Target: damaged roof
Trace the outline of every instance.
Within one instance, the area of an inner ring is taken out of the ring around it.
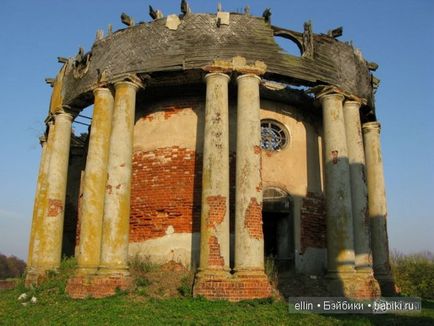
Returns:
[[[156,73],[195,70],[201,70],[215,60],[230,60],[234,57],[239,56],[252,63],[258,60],[263,61],[267,67],[264,75],[266,79],[297,85],[313,86],[320,85],[332,85],[353,96],[359,97],[372,107],[373,99],[372,76],[370,72],[370,65],[352,45],[336,40],[333,36],[322,34],[314,34],[306,24],[303,32],[298,32],[273,26],[267,23],[263,17],[256,17],[245,14],[231,13],[228,24],[219,24],[216,14],[191,14],[179,16],[180,25],[169,28],[167,17],[122,29],[97,40],[87,54],[82,53],[66,61],[62,76],[58,75],[56,81],[61,84],[63,104],[77,107],[86,104],[88,95],[103,77],[108,82],[113,81],[126,74],[151,77]],[[297,44],[301,51],[301,56],[294,56],[287,53],[276,43],[275,37],[284,37]]]

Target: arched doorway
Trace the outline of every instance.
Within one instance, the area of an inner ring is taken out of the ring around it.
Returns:
[[[271,187],[264,190],[263,195],[263,210],[262,214],[263,218],[264,248],[264,254],[266,258],[272,257],[279,271],[288,270],[294,268],[294,234],[293,211],[293,204],[292,197],[284,191],[278,188]]]

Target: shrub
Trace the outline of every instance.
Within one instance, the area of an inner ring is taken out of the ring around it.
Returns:
[[[430,252],[425,252],[407,255],[394,251],[391,256],[391,264],[396,284],[400,288],[402,295],[417,296],[427,299],[434,299],[434,255]]]

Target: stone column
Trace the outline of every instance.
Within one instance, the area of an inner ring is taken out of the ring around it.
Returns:
[[[344,110],[345,125],[351,181],[351,193],[353,218],[354,238],[355,264],[356,271],[372,273],[372,263],[370,245],[370,241],[368,209],[367,187],[365,177],[365,163],[363,141],[359,111],[361,103],[357,101],[345,101]]]
[[[237,124],[236,171],[236,200],[235,223],[235,270],[236,274],[257,272],[263,275],[264,271],[264,245],[262,225],[262,191],[261,168],[261,151],[260,142],[261,138],[260,121],[260,103],[259,86],[260,78],[253,74],[244,74],[237,78],[238,88]]]
[[[383,295],[391,295],[395,292],[389,259],[389,248],[387,230],[387,210],[383,166],[380,139],[380,122],[368,122],[363,125],[363,131],[365,146],[366,164],[368,191],[368,212],[370,220],[371,242],[374,272],[375,277],[380,284],[381,290]]]
[[[202,195],[200,262],[199,274],[203,275],[211,273],[222,272],[228,275],[229,269],[229,175],[229,128],[228,105],[228,88],[229,76],[223,73],[209,73],[204,77],[207,83],[205,117],[203,160]]]
[[[112,121],[112,130],[110,140],[110,147],[108,163],[108,176],[105,196],[101,256],[101,263],[99,273],[104,274],[119,274],[128,275],[128,269],[127,263],[128,255],[129,224],[130,210],[130,195],[132,160],[133,133],[135,114],[135,108],[136,94],[139,84],[128,81],[122,81],[115,84],[115,94],[114,109]]]
[[[49,168],[47,176],[47,183],[48,185],[46,199],[46,206],[40,231],[40,242],[38,248],[38,260],[37,267],[40,272],[47,270],[57,269],[60,265],[62,244],[65,202],[71,135],[71,127],[73,116],[69,113],[62,110],[55,113],[55,129],[51,144],[51,140],[49,136]]]
[[[51,132],[51,140],[54,133],[53,122],[51,121],[47,123],[48,131],[48,135],[40,136],[40,143],[42,148],[41,157],[36,189],[31,230],[30,236],[27,266],[27,275],[30,283],[33,283],[28,274],[38,273],[35,269],[38,259],[38,248],[40,241],[40,230],[43,219],[44,211],[44,207],[46,202],[47,186],[47,176],[49,164],[49,156],[47,138]]]
[[[86,166],[83,182],[83,193],[80,220],[80,227],[79,248],[77,257],[78,267],[78,273],[95,273],[100,263],[102,231],[102,223],[104,212],[104,201],[107,178],[107,167],[109,151],[109,143],[111,128],[114,98],[111,92],[108,88],[99,87],[94,90],[94,105],[92,125],[91,127]]]
[[[343,103],[344,97],[339,94],[333,93],[318,96],[322,104],[323,114],[323,124],[325,149],[324,153],[325,157],[325,179],[326,206],[328,274],[329,278],[341,281],[340,288],[334,288],[331,290],[337,294],[346,294],[346,287],[343,280],[350,273],[354,272],[354,263],[355,259],[353,245],[353,225],[351,199],[350,172],[346,139],[343,109]]]

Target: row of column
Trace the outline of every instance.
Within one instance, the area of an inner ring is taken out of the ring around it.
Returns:
[[[330,275],[356,270],[371,271],[370,246],[373,253],[375,274],[389,275],[385,196],[378,123],[372,122],[364,125],[364,150],[359,114],[360,102],[344,101],[344,96],[337,94],[328,94],[320,97],[323,108],[324,134],[326,166],[328,264]],[[95,101],[92,127],[83,185],[83,195],[80,219],[80,240],[77,258],[80,273],[127,273],[128,239],[132,150],[135,102],[138,83],[123,81],[115,84],[115,98],[108,88],[97,88],[94,93]],[[206,76],[207,88],[205,118],[200,272],[229,271],[229,156],[228,75],[221,73],[211,73]],[[238,76],[236,196],[235,237],[235,270],[239,272],[256,270],[263,271],[262,198],[260,140],[260,116],[259,77],[253,74]],[[42,142],[42,156],[37,188],[29,252],[29,270],[39,272],[57,268],[60,262],[72,115],[66,111],[59,111],[55,116],[54,123],[49,123],[48,140]],[[365,183],[365,157],[367,165],[368,192]],[[366,217],[367,206],[369,210],[370,224]]]
[[[225,274],[229,272],[229,242],[230,237],[229,222],[229,125],[228,102],[228,88],[229,76],[223,73],[211,73],[206,75],[206,97],[203,162],[200,263],[199,276],[208,275]],[[264,246],[262,232],[262,200],[260,135],[260,101],[259,88],[260,78],[254,74],[245,74],[237,77],[238,93],[237,108],[236,173],[235,244],[235,272],[239,274],[245,272],[250,273],[254,271],[263,272],[264,268]]]
[[[386,222],[386,206],[385,189],[380,140],[380,124],[376,122],[365,123],[362,130],[359,111],[361,103],[357,101],[347,100],[340,94],[333,93],[318,96],[322,104],[325,152],[325,168],[326,180],[325,184],[327,217],[327,240],[328,268],[329,276],[337,278],[354,271],[372,273],[373,269],[377,278],[390,277],[389,255]],[[373,265],[371,256],[372,249]]]
[[[77,254],[78,272],[82,274],[96,273],[127,274],[127,269],[131,174],[134,120],[135,114],[135,99],[139,83],[128,81],[120,81],[115,84],[115,97],[109,88],[97,88],[94,92],[94,112],[83,184],[82,208],[80,212],[80,230],[79,249]],[[35,201],[28,260],[30,283],[34,276],[41,275],[47,270],[55,270],[60,266],[69,153],[73,115],[62,109],[55,114],[54,122],[48,122],[48,141],[42,143],[42,155]]]

